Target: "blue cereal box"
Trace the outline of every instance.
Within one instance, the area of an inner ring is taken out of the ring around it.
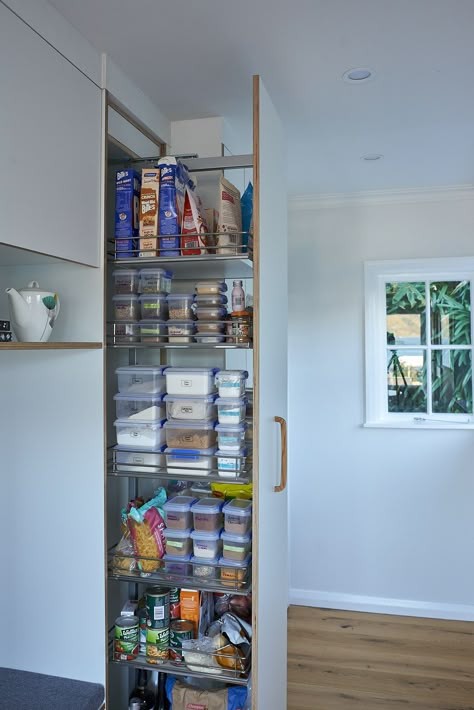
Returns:
[[[159,213],[160,256],[180,256],[180,238],[183,216],[186,185],[189,179],[187,171],[184,165],[173,157],[162,157],[158,163],[160,174]]]
[[[136,239],[139,233],[139,211],[141,178],[140,174],[134,170],[117,170],[116,177],[115,222],[116,254],[118,258],[122,258],[135,256],[138,243]]]

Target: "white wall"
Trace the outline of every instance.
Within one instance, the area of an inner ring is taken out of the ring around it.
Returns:
[[[474,540],[474,437],[472,432],[364,429],[364,315],[363,264],[365,260],[474,255],[474,192],[457,190],[442,194],[419,193],[383,198],[330,201],[295,199],[290,212],[289,327],[291,598],[293,603],[330,607],[458,618],[474,619],[474,567],[471,560]]]

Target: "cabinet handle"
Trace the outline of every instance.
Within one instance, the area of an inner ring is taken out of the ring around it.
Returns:
[[[280,484],[274,487],[274,492],[281,492],[285,490],[287,483],[287,423],[285,419],[275,415],[274,420],[275,422],[280,424],[281,432],[281,469]]]

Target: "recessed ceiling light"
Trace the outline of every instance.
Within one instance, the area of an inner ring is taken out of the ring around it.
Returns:
[[[374,153],[369,153],[371,154],[366,154],[362,156],[361,155],[361,159],[368,162],[372,162],[380,160],[384,157],[383,156],[382,154]]]
[[[373,71],[367,68],[359,68],[351,68],[345,72],[342,77],[346,82],[351,83],[364,83],[368,81],[373,79],[375,75]]]

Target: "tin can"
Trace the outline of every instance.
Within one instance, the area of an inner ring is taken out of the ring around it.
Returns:
[[[177,620],[171,622],[170,629],[170,658],[176,662],[181,663],[183,659],[182,652],[182,641],[194,638],[194,627],[193,622],[185,620]]]
[[[169,659],[169,643],[170,629],[168,627],[159,629],[149,628],[147,629],[146,640],[146,659],[148,663],[153,664],[163,663]]]
[[[178,620],[180,617],[180,592],[179,588],[173,588],[169,590],[170,596],[170,620]]]
[[[147,628],[159,629],[168,628],[170,621],[170,597],[169,590],[163,587],[156,586],[146,588],[145,595],[147,614]]]
[[[132,660],[138,655],[139,645],[139,620],[137,616],[125,617],[120,616],[116,619],[115,626],[114,655],[115,660]]]

